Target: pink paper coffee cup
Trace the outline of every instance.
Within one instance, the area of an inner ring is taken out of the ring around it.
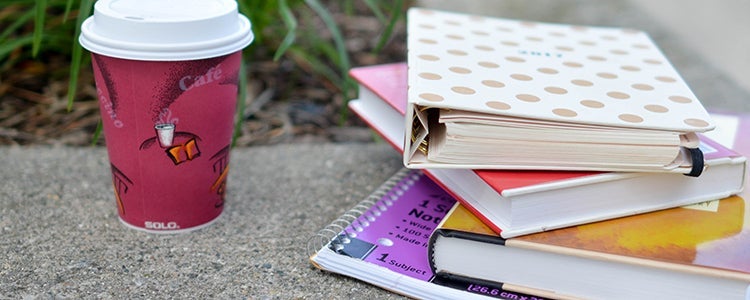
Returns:
[[[248,19],[238,13],[236,1],[229,0],[98,0],[95,5],[94,15],[83,22],[80,43],[91,52],[106,145],[111,166],[112,180],[119,219],[128,227],[151,232],[180,232],[200,228],[213,222],[223,211],[229,164],[230,145],[232,136],[242,49],[251,43],[253,38]]]

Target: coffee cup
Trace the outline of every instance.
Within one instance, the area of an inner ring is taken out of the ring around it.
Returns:
[[[128,227],[150,232],[180,232],[198,229],[214,222],[223,212],[229,167],[230,146],[233,132],[242,50],[254,40],[250,21],[239,13],[235,0],[100,0],[95,3],[93,16],[83,21],[79,43],[91,52],[105,141],[109,159],[116,205],[120,220]]]

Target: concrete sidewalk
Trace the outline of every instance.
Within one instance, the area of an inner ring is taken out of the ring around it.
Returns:
[[[369,285],[314,269],[307,259],[306,240],[359,201],[401,167],[399,156],[386,144],[327,144],[323,145],[289,145],[235,149],[232,154],[225,211],[215,224],[197,231],[174,235],[153,235],[127,228],[119,222],[111,185],[109,165],[105,148],[0,147],[3,162],[0,171],[0,251],[4,257],[0,262],[0,299],[73,299],[88,298],[137,299],[150,298],[197,299],[350,299],[386,299],[400,297]]]

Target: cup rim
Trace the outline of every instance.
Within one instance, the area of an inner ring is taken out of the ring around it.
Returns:
[[[218,38],[204,41],[188,43],[168,43],[160,44],[137,42],[122,41],[103,36],[94,30],[95,19],[92,15],[81,24],[81,32],[78,39],[81,46],[89,51],[99,54],[118,58],[149,61],[173,61],[203,59],[230,54],[242,49],[251,44],[254,39],[251,23],[247,17],[237,13],[238,29],[231,34]]]

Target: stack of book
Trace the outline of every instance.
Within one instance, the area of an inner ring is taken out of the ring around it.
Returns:
[[[348,106],[404,156],[405,169],[344,217],[319,233],[320,240],[311,245],[311,261],[322,269],[345,274],[409,296],[421,298],[458,298],[483,297],[506,298],[697,298],[750,299],[750,207],[741,193],[747,180],[746,159],[741,153],[750,153],[750,141],[738,139],[750,132],[750,116],[709,114],[656,45],[642,32],[628,29],[589,27],[519,21],[413,8],[408,13],[408,62],[355,68],[349,74],[360,83],[359,97]]]

